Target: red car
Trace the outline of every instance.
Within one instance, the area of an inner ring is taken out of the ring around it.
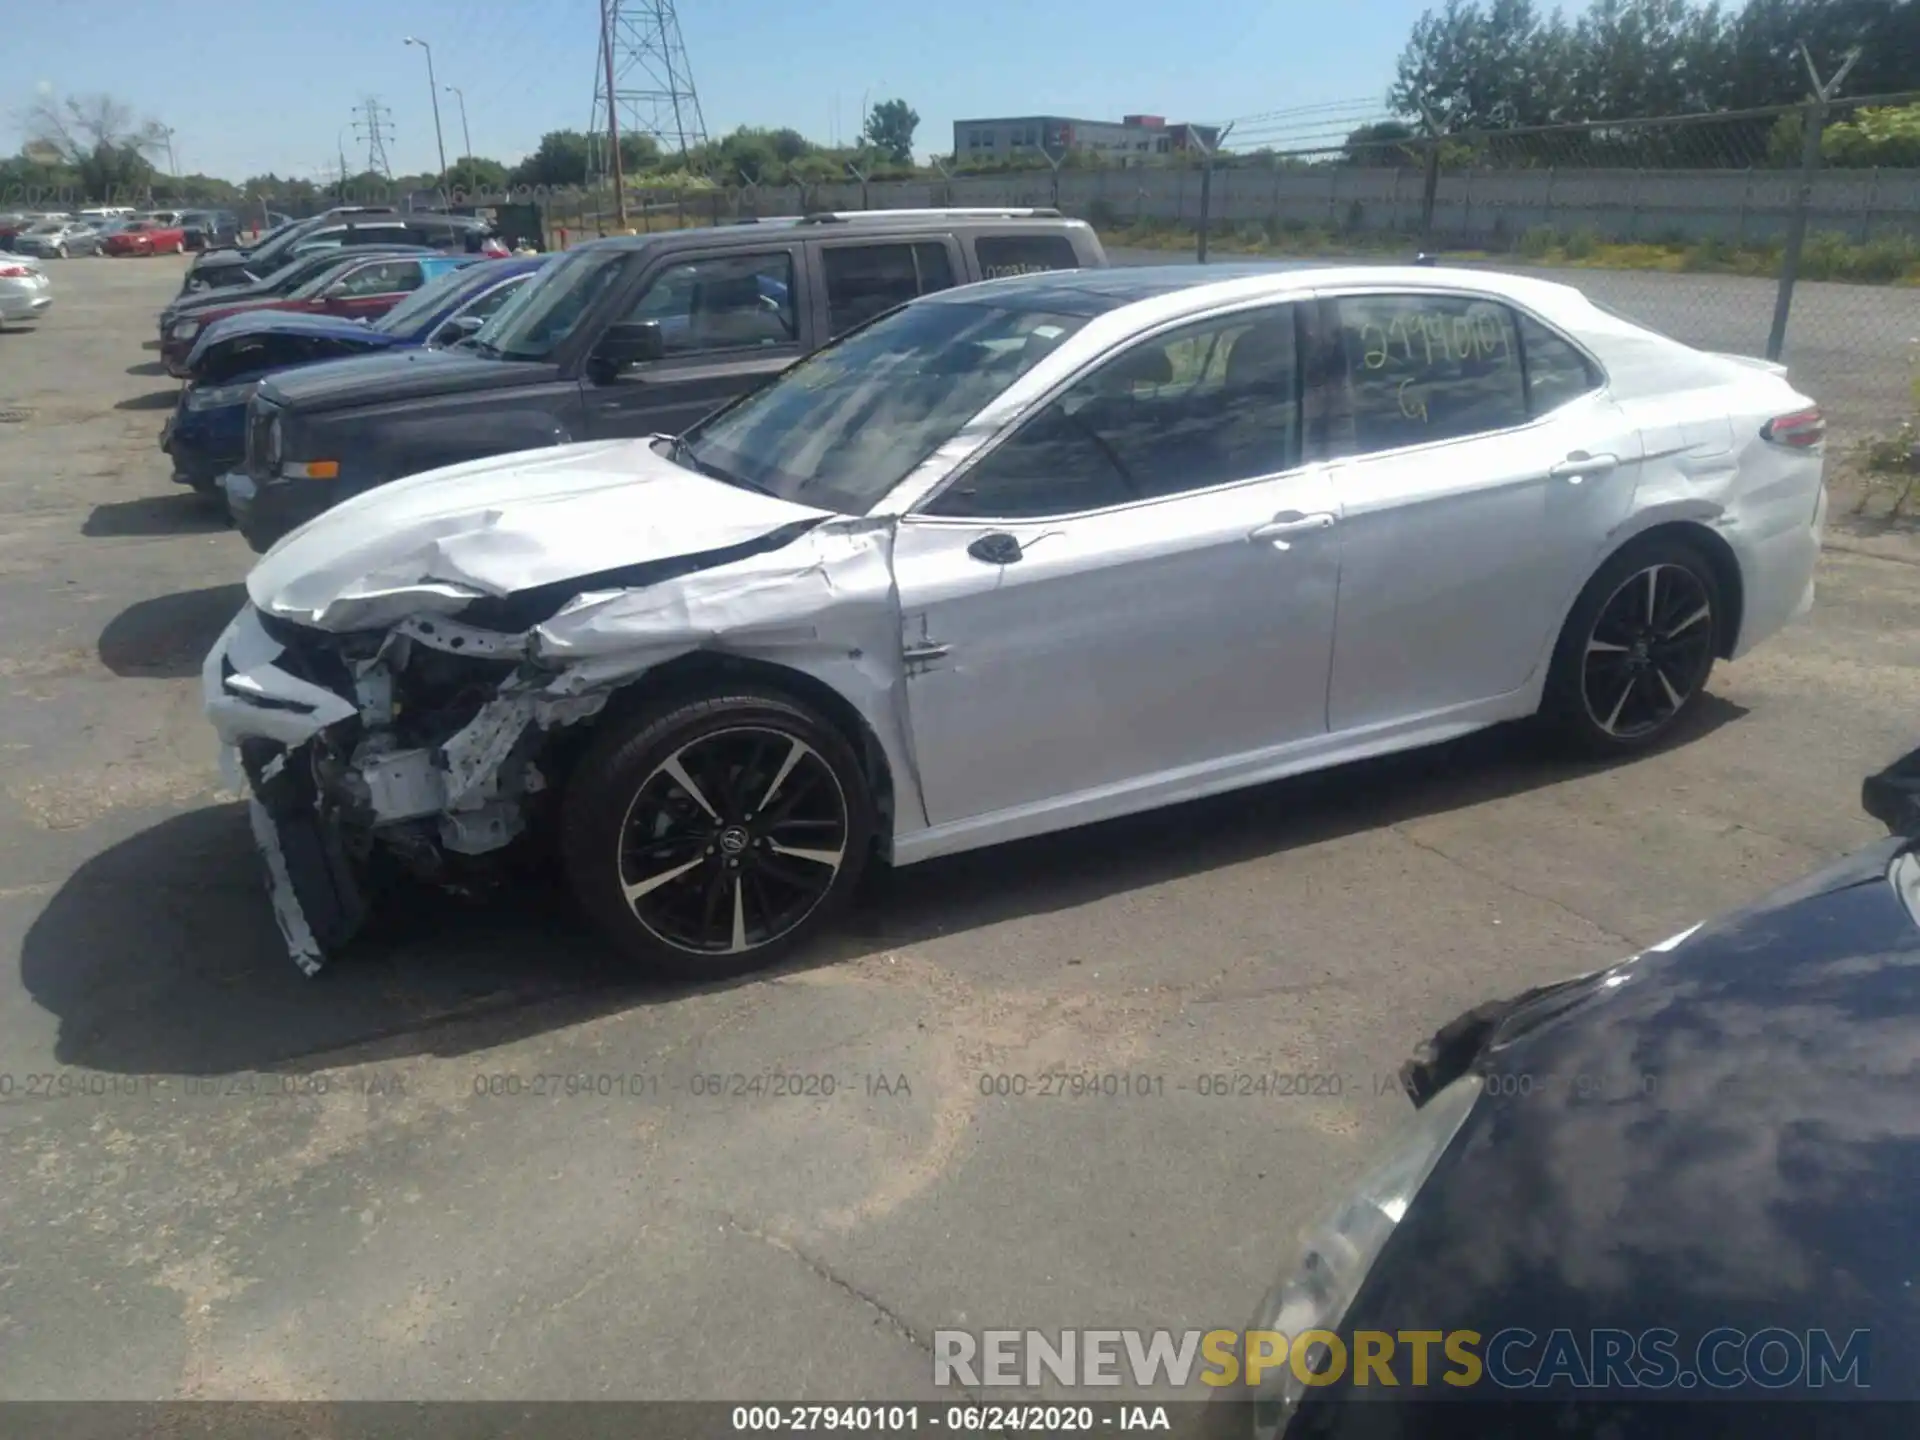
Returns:
[[[130,221],[119,230],[105,236],[101,245],[102,252],[111,256],[177,254],[185,250],[185,232],[177,225],[148,216]]]
[[[452,270],[481,261],[479,256],[422,255],[379,253],[356,258],[348,256],[285,296],[265,296],[194,311],[177,318],[162,337],[161,358],[170,375],[185,377],[185,362],[203,330],[232,315],[273,310],[371,320],[383,315],[420,286]]]

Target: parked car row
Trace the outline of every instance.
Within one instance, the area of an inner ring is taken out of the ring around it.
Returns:
[[[111,211],[102,209],[67,214],[15,215],[0,216],[0,247],[17,254],[62,259],[80,255],[103,254],[111,256],[177,254],[186,248],[185,212],[163,210],[144,213]]]

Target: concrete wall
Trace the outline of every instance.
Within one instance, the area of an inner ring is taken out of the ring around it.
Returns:
[[[1547,225],[1563,232],[1589,231],[1606,240],[1719,239],[1732,243],[1777,241],[1784,233],[1799,184],[1796,171],[1515,170],[1442,174],[1434,212],[1436,235],[1458,244],[1516,238],[1527,229]],[[1102,216],[1118,223],[1199,220],[1201,175],[1197,169],[1150,169],[1024,172],[943,182],[875,182],[866,187],[865,207],[1054,205],[1076,216]],[[1328,167],[1308,170],[1221,169],[1215,173],[1211,209],[1215,225],[1276,222],[1324,229],[1414,233],[1420,228],[1423,175],[1419,171]],[[1837,232],[1857,241],[1897,232],[1920,237],[1920,170],[1831,170],[1815,177],[1809,226],[1812,232]],[[863,209],[862,186],[850,182],[812,187],[764,187],[737,198],[742,213],[789,214],[804,210]]]

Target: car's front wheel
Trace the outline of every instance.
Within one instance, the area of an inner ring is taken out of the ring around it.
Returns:
[[[648,709],[603,731],[569,778],[561,812],[561,854],[570,885],[587,913],[627,957],[654,973],[684,979],[718,979],[751,972],[773,963],[825,926],[846,903],[869,857],[875,822],[870,787],[856,751],[834,725],[808,706],[768,688],[732,686]]]
[[[1676,538],[1654,536],[1627,546],[1598,570],[1581,594],[1567,620],[1555,652],[1543,709],[1567,741],[1590,754],[1617,755],[1645,749],[1664,739],[1699,702],[1714,663],[1723,603],[1716,572],[1698,549]]]

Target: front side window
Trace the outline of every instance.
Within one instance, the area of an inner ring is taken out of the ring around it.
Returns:
[[[916,296],[953,287],[954,277],[946,246],[935,242],[862,246],[830,246],[822,251],[831,333],[839,335]]]
[[[1333,301],[1338,359],[1327,378],[1334,388],[1328,423],[1328,445],[1334,455],[1361,455],[1501,430],[1525,423],[1529,412],[1512,311],[1497,302],[1468,296],[1409,294],[1346,296]]]
[[[934,515],[1005,519],[1068,515],[1274,474],[1294,466],[1299,454],[1300,402],[1294,306],[1286,305],[1209,320],[1140,342],[1086,375],[957,479],[926,508]]]
[[[654,278],[626,318],[632,321],[652,321],[659,325],[666,355],[676,355],[793,344],[798,336],[791,255],[785,252],[707,257],[669,266]]]
[[[627,277],[630,251],[581,249],[541,273],[535,282],[521,287],[473,338],[479,352],[507,359],[532,361],[548,359],[580,323],[592,306]]]
[[[1070,242],[1064,235],[1024,235],[978,236],[973,244],[983,278],[991,278],[1056,270],[1079,268],[1079,261]]]
[[[347,297],[369,297],[416,289],[422,282],[422,268],[417,260],[395,260],[366,265],[351,271],[340,280],[340,294]]]
[[[769,385],[694,427],[670,453],[677,462],[728,482],[845,514],[865,514],[971,419],[1086,322],[1086,318],[998,304],[931,301],[908,306],[854,332],[787,370]]]

